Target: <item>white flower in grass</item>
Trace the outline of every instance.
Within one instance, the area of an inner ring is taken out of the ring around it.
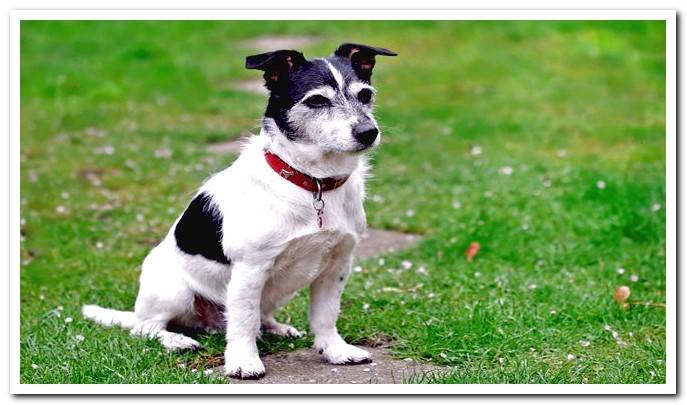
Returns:
[[[616,270],[617,274],[620,274],[621,275],[625,273],[625,269],[623,268],[619,268]]]
[[[61,194],[61,198],[66,199],[68,199],[70,195],[69,194],[68,192],[62,192]]]
[[[56,207],[56,212],[59,214],[65,214],[69,211],[68,210],[65,206],[60,205]]]
[[[144,215],[140,213],[139,212],[136,216],[136,220],[139,222],[142,222],[144,219]]]
[[[473,145],[470,150],[470,154],[473,156],[477,156],[481,155],[483,151],[481,146],[477,145]]]
[[[215,372],[211,369],[207,369],[202,372],[206,375],[210,375],[214,373]]]
[[[409,270],[413,266],[412,262],[408,261],[409,260],[406,260],[402,261],[401,266],[404,268],[402,269]]]
[[[135,161],[130,159],[127,159],[125,162],[125,166],[128,168],[133,169],[137,168],[137,165]]]
[[[66,317],[64,320],[65,323],[68,324],[73,322],[73,319],[70,317]]]
[[[652,211],[655,212],[659,211],[661,208],[661,204],[656,203],[652,205],[651,208]]]
[[[103,242],[99,241],[96,244],[96,248],[99,249],[103,249],[104,245]]]
[[[37,364],[33,363],[32,362],[31,366],[34,370],[39,368],[39,366]]]
[[[572,354],[568,354],[567,357],[568,361],[572,361],[575,360],[576,357]]]
[[[378,261],[378,265],[380,266],[384,266],[385,262],[385,259],[384,258],[380,258]]]
[[[504,364],[505,359],[503,357],[499,357],[498,360],[498,361],[500,364]]]
[[[83,335],[79,334],[75,336],[75,339],[80,342],[85,340],[85,337]]]
[[[530,284],[529,284],[527,288],[531,290],[533,290],[537,288],[537,284],[532,283]]]
[[[368,303],[364,303],[362,307],[363,311],[368,311],[370,307],[370,304]]]
[[[378,194],[374,194],[371,198],[372,201],[376,203],[382,203],[385,201],[384,197]]]
[[[415,211],[412,209],[408,209],[407,211],[406,209],[405,215],[408,217],[413,217],[415,215]]]
[[[93,149],[93,153],[97,155],[103,154],[106,155],[113,155],[115,152],[115,148],[111,145],[105,145],[104,147],[98,148]]]
[[[510,176],[513,172],[513,168],[510,166],[505,166],[498,169],[499,174],[507,176]]]
[[[630,280],[633,282],[637,282],[639,279],[638,275],[634,274],[633,273],[630,277]]]
[[[559,157],[561,158],[566,156],[567,155],[567,151],[564,149],[558,149],[556,152],[557,157]]]
[[[420,266],[417,268],[417,272],[421,274],[426,275],[427,273],[427,272],[424,266]]]
[[[596,183],[596,187],[599,189],[604,189],[606,188],[606,184],[605,181],[601,180],[598,180]]]
[[[360,266],[355,266],[353,269],[354,272],[362,272],[362,267]]]
[[[460,201],[453,201],[452,203],[452,207],[455,209],[459,209],[463,206],[462,205]]]
[[[583,340],[579,342],[582,347],[586,347],[590,346],[591,343],[587,340]]]

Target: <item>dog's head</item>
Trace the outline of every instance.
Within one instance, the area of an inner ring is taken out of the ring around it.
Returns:
[[[271,92],[265,117],[273,119],[280,132],[292,142],[318,147],[322,152],[357,153],[379,144],[380,132],[373,115],[375,90],[371,85],[371,77],[377,55],[395,56],[397,54],[388,49],[348,43],[341,45],[331,57],[306,60],[302,53],[292,50],[280,50],[246,57],[246,68],[264,70],[265,87]]]

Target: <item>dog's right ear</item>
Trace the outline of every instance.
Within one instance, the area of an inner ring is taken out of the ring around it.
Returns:
[[[278,50],[275,51],[246,57],[245,67],[248,69],[256,69],[264,71],[263,77],[264,77],[266,86],[269,90],[273,90],[287,82],[288,75],[298,69],[306,60],[301,52],[293,50]]]

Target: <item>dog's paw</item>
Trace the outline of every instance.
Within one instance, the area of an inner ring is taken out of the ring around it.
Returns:
[[[190,350],[193,351],[202,349],[204,347],[199,342],[191,338],[178,333],[167,332],[167,333],[160,335],[159,338],[162,345],[170,351],[174,351],[174,352]]]
[[[372,362],[371,354],[365,350],[359,348],[355,346],[343,343],[330,346],[324,349],[319,349],[318,352],[324,356],[327,361],[333,364],[348,365],[367,363]]]
[[[295,338],[299,338],[304,336],[304,332],[302,332],[290,325],[272,321],[263,324],[263,328],[266,333],[272,334],[283,337]]]
[[[225,361],[224,374],[232,378],[247,380],[256,380],[265,376],[265,369],[263,363],[257,356],[250,358],[238,355],[225,355]]]

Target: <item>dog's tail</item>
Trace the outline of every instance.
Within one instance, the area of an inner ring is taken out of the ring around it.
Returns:
[[[131,329],[138,323],[138,319],[133,311],[122,311],[105,308],[95,305],[84,305],[82,308],[82,313],[84,317],[106,327],[117,326],[126,329]]]

